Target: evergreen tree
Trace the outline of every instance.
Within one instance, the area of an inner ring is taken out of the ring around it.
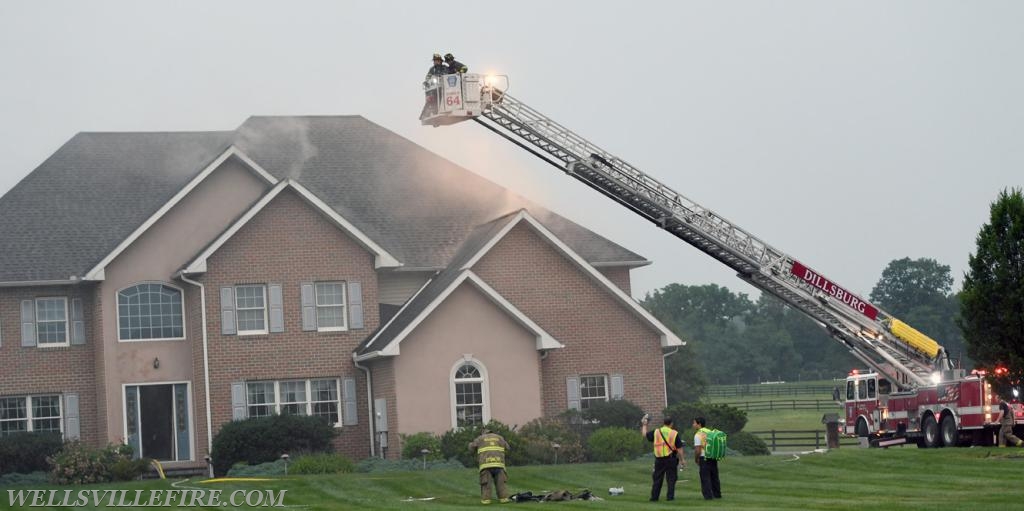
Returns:
[[[1019,188],[1002,191],[995,202],[991,205],[989,223],[983,225],[977,237],[977,252],[969,257],[969,271],[965,276],[963,289],[960,295],[961,311],[960,325],[971,357],[985,368],[1004,363],[1015,379],[1019,379],[1024,371],[1024,196]]]

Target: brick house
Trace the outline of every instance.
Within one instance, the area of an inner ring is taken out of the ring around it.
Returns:
[[[235,419],[285,412],[323,416],[339,428],[338,449],[353,458],[399,454],[399,434],[445,431],[459,425],[494,419],[513,425],[601,400],[624,398],[653,411],[665,406],[664,359],[683,343],[630,298],[630,269],[650,263],[641,257],[358,116],[252,117],[232,132],[80,133],[0,199],[0,432],[54,430],[96,445],[124,441],[143,455],[176,464],[201,464],[220,425]]]

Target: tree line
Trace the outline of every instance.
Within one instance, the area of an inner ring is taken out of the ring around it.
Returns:
[[[954,291],[950,267],[930,258],[892,260],[882,271],[869,296],[871,302],[942,344],[951,358],[967,369],[1002,366],[1010,369],[1002,384],[1020,384],[1024,371],[1024,197],[1020,189],[1004,190],[991,205],[989,221],[980,229],[961,289]],[[864,365],[831,338],[817,323],[767,293],[756,299],[713,284],[701,285],[671,284],[646,295],[643,305],[687,343],[677,355],[666,358],[666,384],[670,403],[698,401],[709,384],[740,384],[780,380],[815,380],[846,376],[850,369]]]

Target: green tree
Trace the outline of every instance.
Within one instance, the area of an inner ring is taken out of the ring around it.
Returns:
[[[989,223],[983,225],[977,237],[977,252],[969,256],[969,266],[960,295],[961,313],[959,324],[963,332],[969,355],[982,366],[1005,364],[1011,371],[1011,375],[1019,379],[1024,365],[1024,196],[1019,188],[1002,191],[990,209]]]
[[[963,337],[955,322],[959,312],[959,303],[952,291],[953,278],[949,266],[940,264],[934,259],[922,258],[918,259],[902,258],[890,262],[883,271],[880,279],[871,292],[870,300],[911,326],[939,342],[953,359],[961,359],[963,366],[970,366],[972,361],[964,358],[965,350]]]

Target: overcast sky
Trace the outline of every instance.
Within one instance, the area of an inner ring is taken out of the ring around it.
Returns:
[[[512,95],[847,288],[866,297],[891,259],[929,257],[952,267],[958,288],[978,231],[1000,189],[1024,184],[1024,2],[818,2],[547,1],[483,2],[290,1],[70,2],[5,0],[0,6],[0,191],[5,193],[78,131],[232,131],[250,115],[362,115],[655,261],[633,273],[634,297],[671,283],[724,285],[738,292],[754,292],[722,265],[472,122],[449,128],[420,127],[417,118],[422,102],[420,84],[433,52],[452,52],[473,71],[508,74]]]

